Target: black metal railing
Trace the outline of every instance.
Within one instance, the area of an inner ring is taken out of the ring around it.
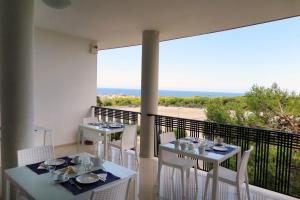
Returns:
[[[253,146],[254,149],[248,164],[248,171],[250,184],[267,189],[300,198],[300,134],[247,127],[237,126],[197,120],[167,116],[148,114],[154,117],[155,135],[155,153],[157,156],[159,143],[159,134],[166,132],[175,131],[177,138],[188,136],[203,138],[204,136],[208,139],[214,140],[218,136],[224,138],[225,142],[231,144],[241,146],[242,152]],[[119,121],[125,123],[137,124],[139,120],[139,112],[128,111],[110,108],[93,106],[95,115],[104,120]],[[234,157],[222,163],[222,166],[235,170],[237,169],[237,159]],[[200,170],[208,171],[212,167],[210,163],[198,162]]]
[[[248,168],[250,183],[257,186],[285,194],[297,197],[300,197],[300,134],[261,129],[223,124],[206,121],[187,119],[175,117],[156,115],[152,115],[155,119],[155,135],[157,143],[155,152],[157,155],[159,142],[159,134],[164,132],[175,131],[177,138],[180,138],[188,135],[192,137],[205,137],[212,140],[217,136],[224,138],[226,143],[241,146],[242,152],[249,149],[251,145],[254,149],[249,161]],[[222,166],[235,170],[237,169],[237,161],[236,156],[222,163]],[[212,167],[210,163],[198,162],[201,170],[209,171]]]
[[[94,115],[100,119],[104,121],[115,121],[120,122],[126,124],[138,124],[139,116],[140,113],[131,111],[115,109],[111,108],[95,106],[91,106],[94,110]]]

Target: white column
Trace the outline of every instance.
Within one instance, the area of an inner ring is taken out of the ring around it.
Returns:
[[[17,165],[17,150],[30,147],[32,144],[32,139],[34,126],[33,97],[32,63],[33,45],[33,36],[34,30],[33,23],[34,1],[30,0],[22,1],[18,0],[0,1],[1,25],[1,36],[0,40],[1,56],[1,92],[1,123],[2,127],[1,134],[1,154],[2,170],[7,168],[16,167]]]
[[[154,116],[148,116],[147,114],[157,114],[158,94],[158,90],[159,54],[159,32],[154,30],[143,30],[142,53],[142,72],[141,95],[141,130],[140,157],[146,158],[150,158],[154,156]]]

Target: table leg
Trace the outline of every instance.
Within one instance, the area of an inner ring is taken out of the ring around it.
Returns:
[[[5,179],[5,185],[6,183],[5,188],[5,200],[10,200],[10,183],[8,179]]]
[[[214,162],[213,165],[213,177],[212,192],[212,200],[217,200],[218,198],[218,188],[219,190],[218,185],[219,187],[218,180],[219,164],[218,162]]]
[[[46,144],[46,131],[44,129],[43,140],[43,146],[47,145]]]
[[[157,188],[158,198],[160,195],[160,180],[161,172],[162,164],[160,156],[161,156],[161,149],[159,149],[158,162],[158,169],[156,181]]]
[[[79,149],[82,144],[83,140],[82,142],[82,130],[80,129],[78,133],[77,142],[77,153],[79,153]]]
[[[104,134],[104,159],[107,160],[108,160],[108,147],[107,134]]]

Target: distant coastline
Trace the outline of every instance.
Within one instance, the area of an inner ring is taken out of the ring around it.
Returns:
[[[167,90],[159,90],[159,96],[163,96],[182,97],[203,96],[208,97],[229,97],[242,96],[245,94],[244,93],[224,92],[218,92],[198,91],[185,91]],[[107,96],[108,95],[127,96],[137,96],[137,97],[141,95],[141,90],[139,89],[130,89],[112,88],[97,88],[97,95],[103,95]]]

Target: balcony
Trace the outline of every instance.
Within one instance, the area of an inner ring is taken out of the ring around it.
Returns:
[[[300,135],[291,133],[244,127],[221,124],[211,122],[194,120],[175,117],[156,115],[152,115],[155,119],[154,125],[155,129],[156,156],[159,143],[158,136],[161,132],[175,131],[178,138],[186,136],[197,137],[204,137],[212,139],[218,136],[223,137],[226,143],[234,144],[240,146],[243,151],[253,146],[254,150],[248,165],[248,170],[251,187],[250,188],[253,199],[295,199],[300,197],[298,180],[300,176],[299,171],[300,164],[295,158],[299,156],[300,142]],[[157,168],[157,159],[141,159],[141,164],[139,169],[140,177],[140,194],[144,194],[142,191],[146,186],[146,191],[155,193],[155,184]],[[139,113],[135,112],[99,107],[94,107],[95,115],[104,120],[116,121],[135,124],[139,122]],[[181,193],[179,174],[177,174],[175,184],[172,184],[170,177],[171,173],[169,168],[164,167],[162,180],[160,197],[164,199],[178,199]],[[212,167],[207,163],[198,161],[198,173],[199,187],[197,190],[193,181],[188,184],[190,199],[201,199],[206,173]],[[233,199],[234,192],[234,188],[225,184],[221,184],[220,189],[220,193],[221,199]],[[222,166],[231,169],[236,170],[236,157],[223,162]],[[151,172],[150,178],[144,178],[149,176],[148,172]],[[242,194],[246,199],[245,190]],[[151,185],[147,180],[152,180]]]

